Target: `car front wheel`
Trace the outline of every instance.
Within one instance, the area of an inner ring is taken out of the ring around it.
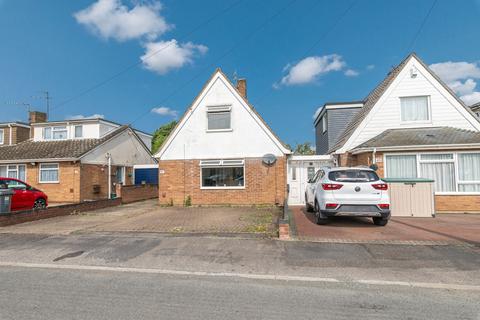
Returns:
[[[313,208],[308,202],[307,196],[305,194],[305,201],[306,211],[308,212],[312,212],[313,210]]]
[[[34,202],[33,209],[42,209],[46,208],[46,201],[43,199],[38,199]]]
[[[383,226],[387,225],[388,221],[388,219],[386,219],[378,217],[374,217],[373,220],[374,224],[378,226]]]

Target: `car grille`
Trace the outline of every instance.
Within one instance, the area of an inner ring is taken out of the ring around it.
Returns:
[[[338,212],[378,212],[379,210],[377,206],[373,205],[342,205],[338,208]]]

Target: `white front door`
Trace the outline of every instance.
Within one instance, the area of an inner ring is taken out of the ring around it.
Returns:
[[[292,205],[302,204],[304,200],[301,194],[301,186],[300,175],[301,167],[299,167],[299,163],[293,160],[288,167],[288,176],[289,192],[288,203]]]

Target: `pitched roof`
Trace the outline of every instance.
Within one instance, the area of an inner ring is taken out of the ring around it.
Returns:
[[[176,132],[183,123],[187,115],[192,109],[195,104],[207,87],[208,85],[214,78],[217,73],[221,74],[235,90],[242,100],[250,109],[281,145],[283,147],[291,152],[290,148],[281,140],[252,105],[250,103],[238,90],[238,89],[230,80],[225,74],[220,67],[217,67],[208,80],[204,84],[202,88],[188,108],[185,111],[162,145],[154,156],[154,157],[158,158],[164,152],[166,147],[170,144],[170,140],[172,139],[172,135]]]
[[[344,132],[339,137],[335,145],[328,150],[328,154],[334,152],[345,144],[361,123],[367,116],[374,106],[404,68],[408,61],[413,57],[449,92],[470,114],[475,117],[471,109],[466,106],[462,100],[458,98],[454,91],[443,82],[415,53],[411,53],[396,67],[390,71],[382,82],[369,94],[365,100],[365,103],[363,107],[356,115],[349,124]]]
[[[130,127],[125,125],[114,130],[110,133],[99,139],[86,139],[68,140],[46,141],[36,141],[28,140],[15,145],[3,146],[0,147],[0,161],[36,160],[47,159],[78,159],[85,154],[100,145],[116,136]]]
[[[424,146],[447,145],[480,144],[480,132],[450,127],[430,127],[428,128],[388,129],[375,137],[356,147],[354,150],[363,149],[381,148],[386,147]]]

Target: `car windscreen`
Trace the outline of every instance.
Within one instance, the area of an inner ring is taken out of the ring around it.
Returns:
[[[329,174],[329,180],[339,182],[372,182],[380,180],[378,176],[374,171],[366,170],[360,170],[347,169],[343,170],[331,171]]]

